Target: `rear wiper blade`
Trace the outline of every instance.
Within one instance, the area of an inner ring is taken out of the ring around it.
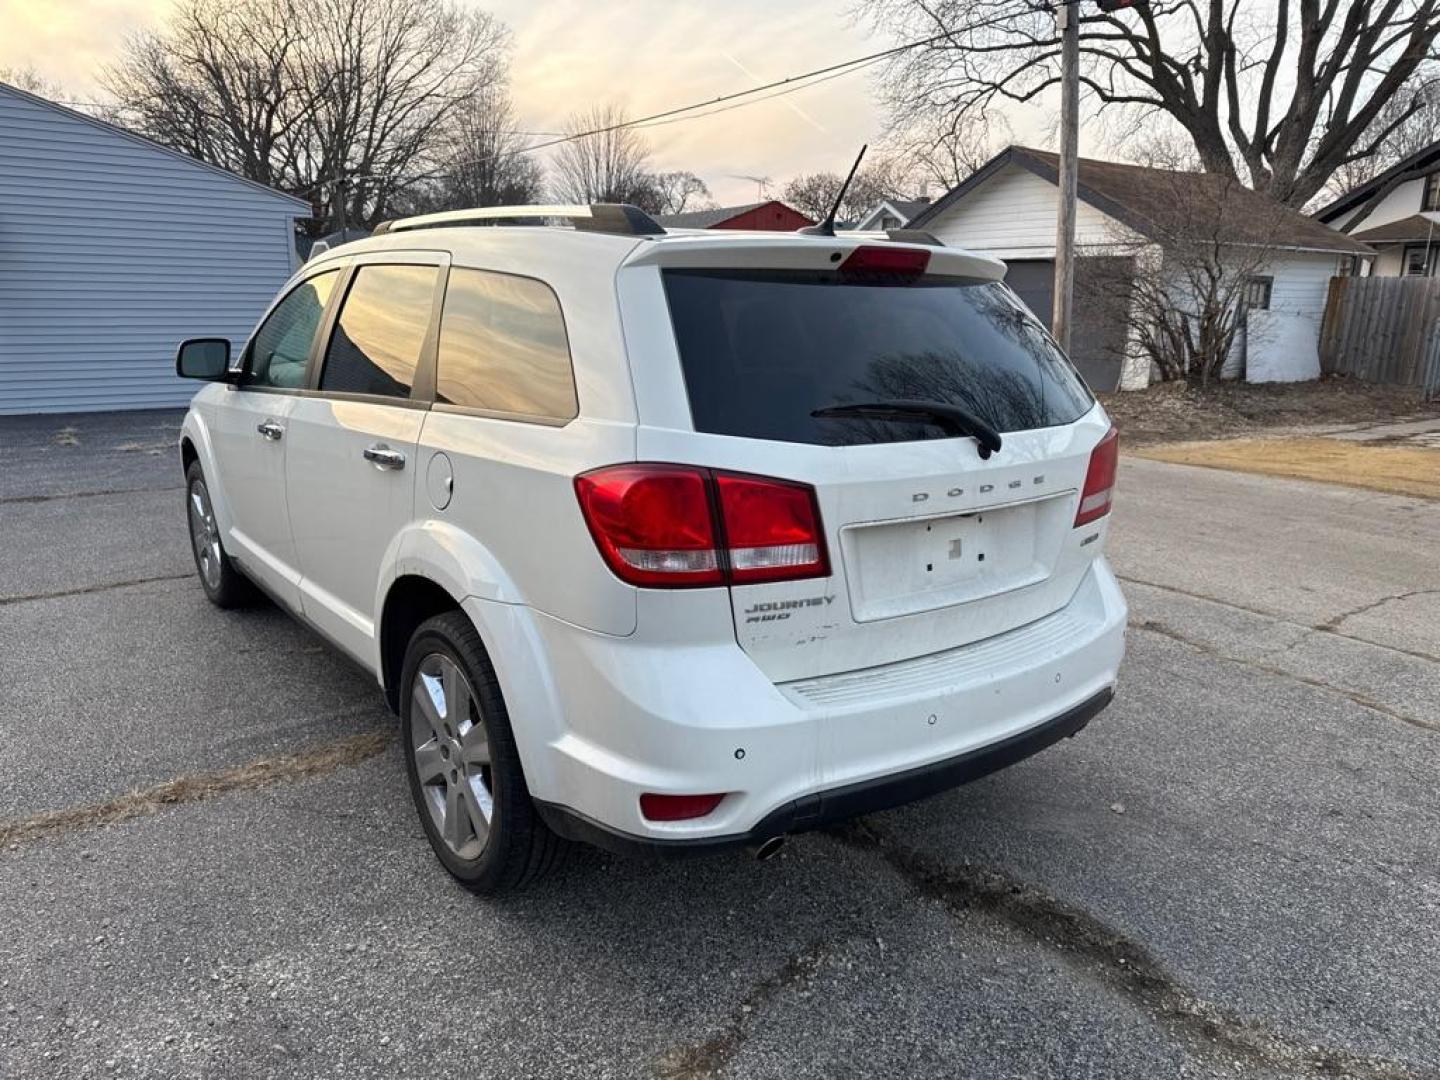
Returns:
[[[979,445],[980,458],[988,458],[1002,447],[1002,438],[994,428],[967,410],[947,403],[905,399],[888,399],[863,403],[831,406],[812,411],[811,416],[822,419],[859,419],[893,421],[926,421],[942,428],[952,435],[974,437]]]

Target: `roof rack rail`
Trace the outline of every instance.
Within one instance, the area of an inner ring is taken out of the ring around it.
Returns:
[[[440,212],[383,222],[376,227],[373,235],[432,228],[492,224],[515,221],[561,218],[569,220],[576,230],[623,235],[641,236],[665,234],[665,229],[648,214],[634,205],[617,203],[599,203],[587,205],[528,205],[487,207]]]

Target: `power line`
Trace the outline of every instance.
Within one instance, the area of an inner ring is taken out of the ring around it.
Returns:
[[[790,86],[753,100],[735,102],[692,115],[677,116],[649,122],[637,121],[634,126],[646,129],[691,120],[704,118],[768,100],[801,90],[810,88],[843,76],[849,75],[879,62],[884,56],[865,61],[845,70],[835,72],[802,84]],[[797,75],[796,79],[805,78]]]
[[[862,70],[890,57],[945,40],[953,40],[954,31],[947,31],[882,50],[776,80],[756,87],[669,109],[642,117],[571,134],[533,132],[528,134],[556,134],[555,138],[510,150],[511,155],[524,154],[618,130],[635,127],[656,127],[685,120],[698,119],[788,94]],[[444,167],[408,177],[410,182],[451,175],[448,169],[482,162],[489,158],[470,158],[446,163]],[[313,190],[338,181],[335,176],[317,180]],[[766,91],[775,91],[759,98],[753,97]],[[697,116],[684,115],[706,109]],[[373,176],[366,179],[382,179],[386,177]]]
[[[648,128],[707,117],[795,92],[862,70],[892,56],[953,37],[947,32],[910,42],[888,49],[828,65],[818,69],[786,77],[763,85],[607,126],[562,136],[515,149],[511,154],[523,154],[626,128]],[[444,170],[488,160],[477,158],[449,162],[443,169],[421,174],[411,179],[428,179],[451,174]],[[761,97],[752,97],[765,91],[774,91]],[[696,115],[686,115],[702,109],[707,110]]]
[[[849,74],[851,69],[860,70],[859,65],[866,65],[920,47],[953,37],[953,33],[947,32],[934,35],[877,52],[833,64],[807,72],[786,77],[757,87],[670,109],[643,117],[572,134],[523,148],[522,152],[529,152],[629,127],[644,125],[658,126],[654,122],[792,84],[830,73]],[[805,88],[795,85],[792,90]]]

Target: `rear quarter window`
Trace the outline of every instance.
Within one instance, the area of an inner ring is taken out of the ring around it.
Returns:
[[[821,419],[810,414],[820,408],[890,399],[915,399],[961,406],[1005,433],[1075,422],[1093,406],[1093,396],[1048,333],[1006,285],[941,279],[854,279],[833,273],[666,270],[664,282],[696,431],[820,445],[847,445],[947,437],[942,429],[923,423]]]
[[[558,299],[548,285],[534,279],[474,269],[452,268],[446,288],[440,330],[436,379],[437,402],[515,417],[562,421],[576,417],[578,407],[567,334]]]

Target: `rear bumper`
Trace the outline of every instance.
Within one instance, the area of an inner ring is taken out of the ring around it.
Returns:
[[[557,834],[619,854],[651,858],[673,858],[713,853],[748,845],[757,845],[782,834],[809,831],[865,814],[900,806],[963,785],[1016,763],[1078,733],[1113,700],[1113,689],[1108,687],[1087,700],[1049,720],[1003,740],[957,756],[897,773],[805,795],[775,809],[747,832],[679,839],[639,836],[610,827],[567,807],[537,800],[536,805],[547,825]]]
[[[919,798],[1016,761],[1075,731],[1109,700],[1123,654],[1126,606],[1112,572],[1099,558],[1066,607],[1011,632],[927,656],[816,679],[774,684],[733,640],[724,641],[693,617],[695,604],[714,603],[711,625],[729,624],[728,596],[700,590],[686,599],[684,618],[665,619],[664,595],[641,595],[640,625],[651,628],[646,639],[598,635],[517,605],[467,601],[496,662],[531,795],[555,830],[608,846],[661,850],[730,846]],[[726,793],[719,806],[703,819],[655,822],[640,814],[639,796],[646,794]]]

